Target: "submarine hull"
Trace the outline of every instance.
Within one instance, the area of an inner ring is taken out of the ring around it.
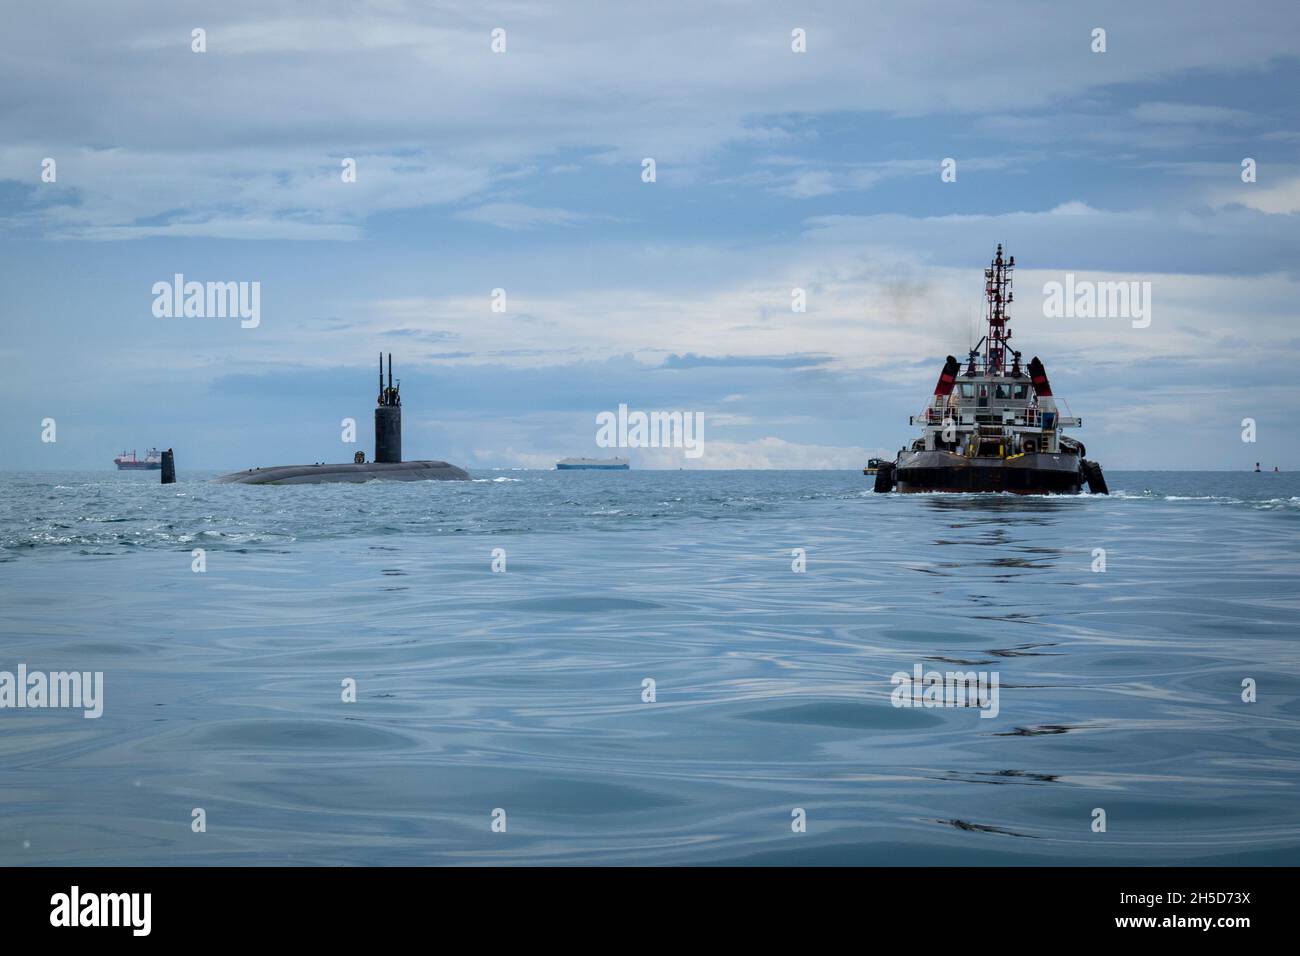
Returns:
[[[935,492],[1005,492],[1023,494],[1079,494],[1085,482],[1080,456],[1073,454],[1026,454],[1005,459],[998,457],[966,457],[947,450],[900,452],[894,470],[896,491],[904,493]]]
[[[247,470],[217,477],[214,481],[220,483],[267,484],[276,485],[336,483],[362,483],[375,480],[394,481],[466,480],[470,477],[465,470],[443,461],[427,460],[425,461],[351,463],[280,466]]]

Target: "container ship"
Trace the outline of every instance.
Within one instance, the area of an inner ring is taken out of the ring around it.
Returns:
[[[144,458],[139,458],[134,450],[129,453],[124,451],[113,460],[118,470],[160,470],[162,466],[162,454],[157,448],[150,448]]]
[[[556,470],[629,470],[629,460],[621,458],[599,459],[578,457],[580,458],[566,458],[556,463]]]
[[[1007,308],[1013,301],[1012,280],[1015,257],[1004,259],[1001,243],[986,272],[987,332],[969,353],[965,369],[949,354],[930,401],[909,423],[923,428],[922,436],[900,451],[894,462],[881,462],[875,471],[876,492],[1008,492],[1026,494],[1079,494],[1085,485],[1094,494],[1109,494],[1100,464],[1087,459],[1084,444],[1065,434],[1065,429],[1082,427],[1082,421],[1054,396],[1042,361],[1036,356],[1022,367],[1022,353],[1010,347],[1011,333]]]

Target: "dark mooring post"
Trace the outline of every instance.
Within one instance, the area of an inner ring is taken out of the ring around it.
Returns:
[[[175,483],[176,479],[174,456],[173,450],[169,448],[162,453],[161,484],[168,484]]]
[[[396,387],[393,382],[391,352],[388,357],[388,385],[384,387],[383,356],[381,352],[380,357],[380,392],[375,413],[375,446],[374,461],[381,463],[396,463],[402,461],[401,432],[400,382]]]

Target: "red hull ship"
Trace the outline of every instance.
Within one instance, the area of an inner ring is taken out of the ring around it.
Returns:
[[[161,453],[155,448],[151,448],[144,458],[138,458],[134,450],[129,453],[124,451],[113,460],[118,470],[159,470],[163,467]]]

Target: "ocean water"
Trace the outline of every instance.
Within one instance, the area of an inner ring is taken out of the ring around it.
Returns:
[[[0,864],[1028,864],[1300,864],[1300,475],[1111,472],[1112,497],[876,496],[857,472],[479,472],[474,482],[275,487],[209,484],[193,473],[164,488],[155,473],[0,474],[0,671],[103,671],[103,717],[68,709],[0,709]],[[997,672],[1000,709],[892,707],[891,674],[923,669]],[[206,550],[206,572],[192,571],[193,548]],[[493,549],[504,549],[506,571],[492,572]],[[356,702],[342,701],[346,679],[356,680]],[[803,549],[807,570],[794,572],[792,550]],[[205,811],[206,833],[192,829],[195,808]],[[1255,681],[1257,700],[1242,701],[1245,680]]]

